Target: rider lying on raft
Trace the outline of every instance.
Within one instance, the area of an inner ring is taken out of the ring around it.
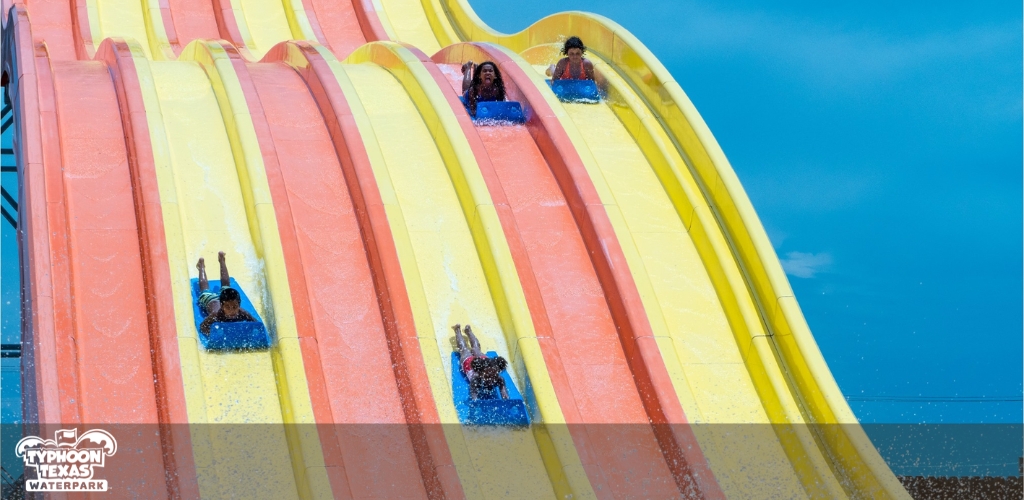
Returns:
[[[550,77],[553,82],[561,80],[576,80],[580,81],[587,80],[594,81],[598,88],[605,89],[607,83],[601,74],[596,71],[593,63],[585,57],[587,49],[582,40],[577,36],[570,36],[564,43],[560,53],[564,56],[556,64],[548,67],[545,74]]]
[[[576,36],[571,36],[564,43],[561,53],[564,57],[559,60],[555,65],[549,67],[546,73],[551,77],[552,81],[563,80],[596,80],[595,75],[594,66],[592,62],[584,57],[586,50],[585,46],[580,38]]]
[[[507,362],[503,357],[489,358],[481,351],[479,343],[472,331],[470,325],[466,325],[464,331],[469,340],[471,348],[467,348],[466,344],[462,337],[462,327],[458,323],[452,327],[455,331],[456,343],[460,353],[460,362],[463,372],[469,383],[470,396],[471,400],[477,400],[481,391],[488,393],[497,387],[503,399],[508,400],[509,396],[504,380],[501,374],[507,367]]]
[[[226,264],[225,252],[219,252],[218,257],[220,268],[220,279],[221,289],[219,295],[209,291],[209,284],[206,272],[204,258],[199,259],[197,265],[199,272],[199,297],[198,301],[202,312],[205,316],[199,327],[200,332],[205,335],[209,335],[212,323],[223,322],[252,322],[257,320],[250,313],[241,308],[241,297],[238,291],[230,286],[230,279]]]

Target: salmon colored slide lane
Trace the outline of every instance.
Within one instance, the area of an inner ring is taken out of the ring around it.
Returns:
[[[259,139],[280,229],[305,365],[326,459],[334,491],[360,497],[381,494],[391,497],[407,494],[425,496],[401,407],[401,402],[390,358],[360,233],[332,142],[319,111],[298,74],[284,63],[244,65],[240,58],[233,58]]]
[[[47,164],[46,179],[48,190],[54,197],[63,194],[60,204],[50,201],[52,256],[60,260],[53,277],[55,311],[59,325],[69,320],[71,328],[57,327],[58,344],[64,344],[70,363],[58,365],[68,373],[60,376],[61,382],[75,384],[60,389],[71,410],[60,423],[109,424],[151,424],[158,421],[141,259],[127,154],[116,95],[104,62],[81,63],[71,61],[52,64],[61,158]],[[117,481],[130,491],[142,491],[165,482],[156,425],[149,425],[122,436],[122,446],[132,449],[131,437],[136,437],[137,460],[129,469],[117,468]],[[61,272],[64,265],[70,266],[70,273]],[[88,391],[76,390],[87,383]],[[154,442],[142,442],[150,436]],[[58,206],[65,212],[56,214]]]
[[[264,61],[284,61],[293,68],[302,79],[325,120],[354,211],[377,300],[378,313],[382,319],[394,380],[397,384],[404,419],[418,463],[423,485],[430,498],[463,498],[464,494],[441,427],[414,325],[411,308],[391,231],[368,156],[350,107],[330,66],[338,63],[336,58],[324,49],[304,42],[292,42],[279,45],[267,55]]]
[[[26,377],[27,392],[35,392],[33,384],[48,384],[61,395],[57,412],[48,394],[34,402],[41,405],[38,434],[46,437],[60,426],[117,424],[123,431],[122,445],[137,452],[131,466],[107,467],[107,476],[128,491],[165,490],[170,494],[180,493],[178,477],[166,481],[166,471],[176,471],[173,455],[165,446],[170,442],[158,426],[164,398],[154,372],[158,361],[153,355],[151,323],[147,308],[146,271],[135,204],[131,165],[136,160],[123,124],[117,91],[104,61],[51,63],[44,49],[37,51],[34,58],[37,74],[20,78],[18,93],[24,97],[41,96],[38,107],[23,99],[18,106],[22,113],[38,115],[43,168],[31,161],[36,151],[32,144],[31,120],[22,131],[26,150],[22,151],[26,189],[34,189],[42,179],[44,197],[24,196],[33,206],[24,212],[32,221],[29,238],[48,234],[46,247],[37,239],[26,242],[31,273],[43,267],[49,274],[49,280],[35,280],[30,294],[35,325],[31,330],[39,348],[31,350],[27,360],[39,370],[39,377]],[[18,42],[31,39],[23,8],[14,11],[12,31],[23,30]],[[56,359],[56,375],[49,371],[48,359]],[[45,201],[45,208],[33,205],[36,200]],[[6,44],[17,52],[20,43]]]
[[[187,425],[188,421],[178,345],[164,225],[149,129],[135,65],[129,46],[125,42],[108,40],[99,47],[96,58],[106,62],[116,87],[123,122],[129,125],[125,130],[126,143],[128,147],[136,210],[142,245],[144,279],[146,283],[153,362],[155,369],[159,416],[165,453],[164,458],[168,471],[169,488],[173,497],[190,498],[198,497],[199,493],[190,433]]]

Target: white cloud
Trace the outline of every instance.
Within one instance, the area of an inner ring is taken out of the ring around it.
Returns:
[[[832,256],[826,252],[818,253],[788,252],[785,258],[780,261],[787,274],[801,278],[813,278],[816,273],[827,270],[833,262]]]

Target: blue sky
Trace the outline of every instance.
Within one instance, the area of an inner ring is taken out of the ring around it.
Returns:
[[[636,34],[669,69],[701,113],[736,170],[772,240],[826,360],[862,422],[1022,422],[1022,360],[1022,5],[1014,2],[884,2],[872,0],[836,5],[829,2],[696,2],[661,0],[638,2],[595,0],[581,5],[561,0],[471,1],[478,14],[494,28],[512,33],[553,12],[582,9],[609,17]],[[1014,401],[968,402],[981,397]]]

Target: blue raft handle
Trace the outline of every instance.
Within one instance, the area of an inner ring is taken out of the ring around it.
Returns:
[[[198,302],[199,294],[198,278],[192,278],[191,285],[193,308],[196,331],[200,341],[205,349],[211,351],[234,350],[256,350],[269,348],[272,344],[272,340],[263,322],[245,293],[234,278],[230,278],[230,286],[238,290],[241,297],[241,307],[255,317],[257,321],[251,322],[244,322],[214,323],[211,327],[209,335],[205,335],[199,332],[199,327],[204,318]],[[220,293],[220,280],[210,281],[210,291],[214,293]]]
[[[478,394],[479,398],[475,401],[470,398],[469,385],[461,369],[460,354],[453,351],[451,358],[454,403],[461,423],[469,425],[524,426],[530,426],[530,419],[528,410],[521,394],[516,387],[507,370],[502,372],[509,397],[508,401],[501,398],[499,389],[495,388],[483,394]],[[497,357],[497,352],[489,351],[486,355],[491,358]]]
[[[592,80],[548,80],[553,92],[561,101],[568,102],[598,103],[601,99],[601,95],[596,83]]]

